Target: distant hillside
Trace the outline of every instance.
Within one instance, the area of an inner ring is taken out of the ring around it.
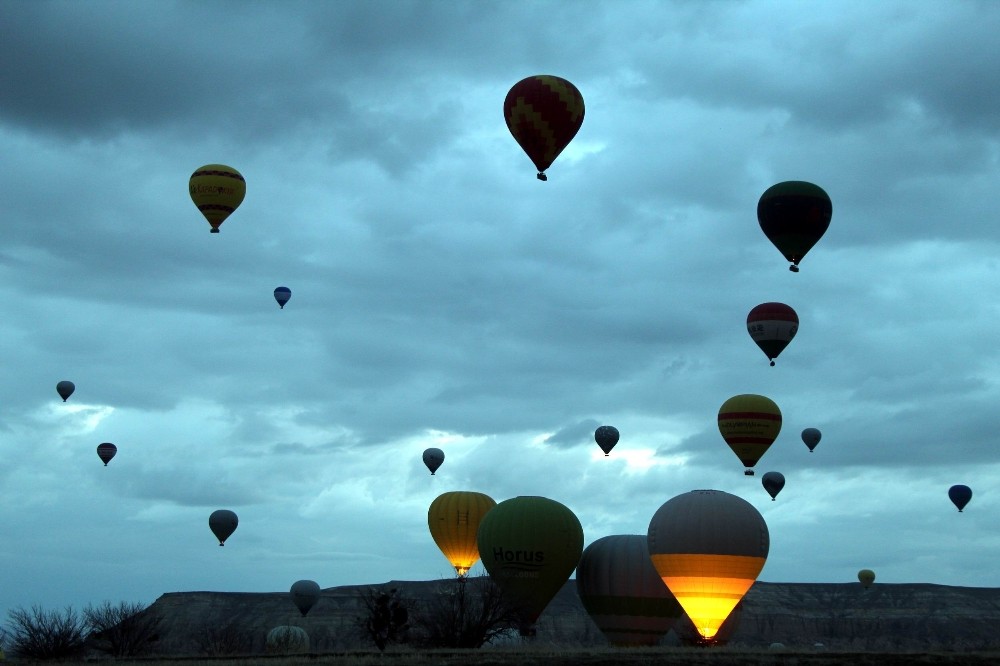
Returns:
[[[955,587],[925,584],[877,584],[865,591],[857,584],[806,584],[757,582],[746,596],[729,644],[735,647],[764,648],[777,641],[793,649],[822,644],[826,650],[909,652],[940,650],[1000,650],[1000,589]],[[429,599],[450,581],[392,581],[383,584],[334,587],[324,590],[322,598],[304,619],[285,593],[180,592],[163,594],[149,609],[163,617],[158,653],[175,655],[203,653],[210,645],[230,640],[244,640],[254,652],[262,651],[265,634],[276,625],[299,625],[309,633],[313,651],[340,651],[370,648],[356,628],[356,618],[362,615],[361,594],[372,587],[399,589],[401,596],[415,607],[419,601]],[[540,617],[534,644],[557,646],[603,646],[607,643],[580,603],[574,580],[569,581]],[[664,639],[665,646],[679,642],[673,630]]]

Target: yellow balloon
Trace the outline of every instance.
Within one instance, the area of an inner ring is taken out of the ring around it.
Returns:
[[[780,409],[773,401],[764,396],[752,394],[744,394],[731,397],[720,408],[718,415],[718,425],[720,432],[728,445],[746,467],[745,475],[754,475],[752,468],[771,445],[780,432],[782,421]]]
[[[471,491],[454,491],[442,494],[431,503],[428,512],[428,523],[431,534],[436,544],[455,569],[459,576],[464,576],[479,559],[479,552],[477,544],[477,534],[480,522],[485,514],[497,504],[493,499],[482,493]]]
[[[219,164],[210,164],[201,167],[192,174],[189,183],[190,195],[193,201],[212,227],[211,232],[218,233],[220,224],[238,207],[245,197],[246,185],[243,176],[234,168]]]
[[[875,579],[875,573],[870,569],[863,569],[858,572],[858,578],[864,589],[868,589],[873,583]]]

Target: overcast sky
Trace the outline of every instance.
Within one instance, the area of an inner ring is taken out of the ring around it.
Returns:
[[[0,212],[4,232],[0,252],[0,451],[0,614],[13,607],[152,600],[172,590],[283,591],[301,577],[328,586],[448,577],[452,571],[428,534],[426,508],[442,491],[475,489],[497,499],[540,494],[571,507],[583,525],[586,544],[609,534],[645,533],[655,509],[676,494],[707,487],[738,494],[763,512],[772,544],[762,581],[845,582],[871,567],[881,581],[1000,587],[1000,345],[1000,193],[1000,2],[780,2],[0,2]],[[586,116],[579,134],[541,181],[503,122],[502,102],[512,84],[535,73],[572,80],[586,99]],[[814,181],[833,199],[832,225],[795,274],[758,226],[755,205],[766,188],[785,179]],[[784,413],[782,433],[749,478],[717,429],[722,402],[741,392],[767,395]],[[187,193],[190,173],[208,162],[232,165],[246,177],[248,195],[215,235]],[[772,368],[745,331],[748,310],[767,300],[789,303],[800,315],[799,333]],[[217,546],[206,519],[218,507],[236,510],[241,524],[224,549]],[[601,423],[618,427],[622,440],[607,459],[592,438]],[[955,482],[971,486],[975,495],[963,515],[946,498]],[[433,478],[420,460],[430,445],[444,449],[447,459]],[[759,484],[771,469],[788,482],[774,503]],[[115,442],[119,455],[105,468],[94,452],[99,442]],[[824,433],[814,454],[799,439],[806,426]],[[64,404],[54,389],[65,378],[77,392]],[[272,297],[279,284],[293,291],[283,311]]]

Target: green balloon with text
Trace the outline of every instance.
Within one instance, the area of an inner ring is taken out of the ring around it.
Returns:
[[[486,570],[501,590],[505,600],[514,605],[520,616],[520,630],[523,635],[533,634],[533,625],[544,609],[573,573],[581,557],[584,538],[581,524],[573,512],[563,504],[547,498],[534,496],[522,496],[506,500],[498,504],[483,517],[477,535],[477,544],[481,560]]]

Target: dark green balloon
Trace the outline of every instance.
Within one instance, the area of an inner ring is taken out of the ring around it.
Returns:
[[[531,627],[551,600],[569,578],[580,560],[584,538],[581,524],[572,511],[560,503],[543,497],[523,496],[503,501],[486,513],[481,522],[477,535],[478,550],[484,566],[491,577],[501,589],[506,599],[514,604],[520,612],[522,633],[530,633]]]
[[[759,223],[764,233],[792,265],[789,269],[798,271],[798,264],[804,256],[827,231],[832,215],[832,203],[826,192],[815,184],[803,181],[786,181],[774,185],[765,191],[758,202],[757,213]]]

